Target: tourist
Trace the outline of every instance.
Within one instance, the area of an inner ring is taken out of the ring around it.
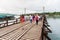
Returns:
[[[42,20],[42,15],[38,16],[40,17],[39,20]]]
[[[36,21],[36,25],[38,25],[39,18],[38,13],[35,17]]]
[[[30,21],[32,24],[32,16],[30,14]]]
[[[32,19],[34,22],[35,20],[35,16],[33,14]]]
[[[23,14],[21,17],[20,15],[20,21],[21,23],[25,21],[25,18]]]

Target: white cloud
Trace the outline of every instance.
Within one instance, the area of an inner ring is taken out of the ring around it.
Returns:
[[[51,11],[60,11],[60,0],[46,0],[46,10]]]
[[[29,10],[27,9],[32,10],[30,11],[26,11],[28,12],[32,12],[31,11],[34,12],[35,9],[37,13],[37,11],[38,9],[38,13],[40,11],[42,11],[42,7],[45,6],[45,10],[48,11],[60,11],[60,0],[0,0],[0,12],[13,13],[24,13],[24,8],[28,8],[26,9]]]

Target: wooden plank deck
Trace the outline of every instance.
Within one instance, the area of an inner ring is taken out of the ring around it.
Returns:
[[[42,26],[42,21],[38,23],[40,24],[38,25],[36,25],[31,29],[20,39],[18,40],[42,40],[39,38],[41,38]]]
[[[35,24],[35,22],[31,23],[29,21],[27,22],[21,23],[13,25],[8,27],[2,28],[0,30],[0,39],[11,40],[40,40],[41,36],[42,29],[43,21],[40,21],[38,25]]]
[[[27,22],[25,22],[22,24],[23,23],[17,24],[10,26],[3,28],[0,29],[0,37],[5,35],[6,34],[7,34],[23,26],[29,23]]]

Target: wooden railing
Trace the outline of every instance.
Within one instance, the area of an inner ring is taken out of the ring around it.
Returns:
[[[7,20],[4,22],[0,23],[0,28],[3,27],[9,26],[15,24],[20,23],[20,20],[19,19],[15,19],[13,20]]]
[[[41,40],[47,40],[45,39],[50,40],[52,39],[48,36],[48,33],[52,33],[52,31],[47,27],[49,26],[47,20],[46,21],[46,16],[43,16],[42,18],[43,22],[42,29],[41,36]]]

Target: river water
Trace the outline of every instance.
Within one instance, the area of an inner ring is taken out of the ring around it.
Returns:
[[[51,27],[52,33],[49,33],[49,37],[53,40],[60,40],[60,18],[48,18],[47,20],[49,24]]]

